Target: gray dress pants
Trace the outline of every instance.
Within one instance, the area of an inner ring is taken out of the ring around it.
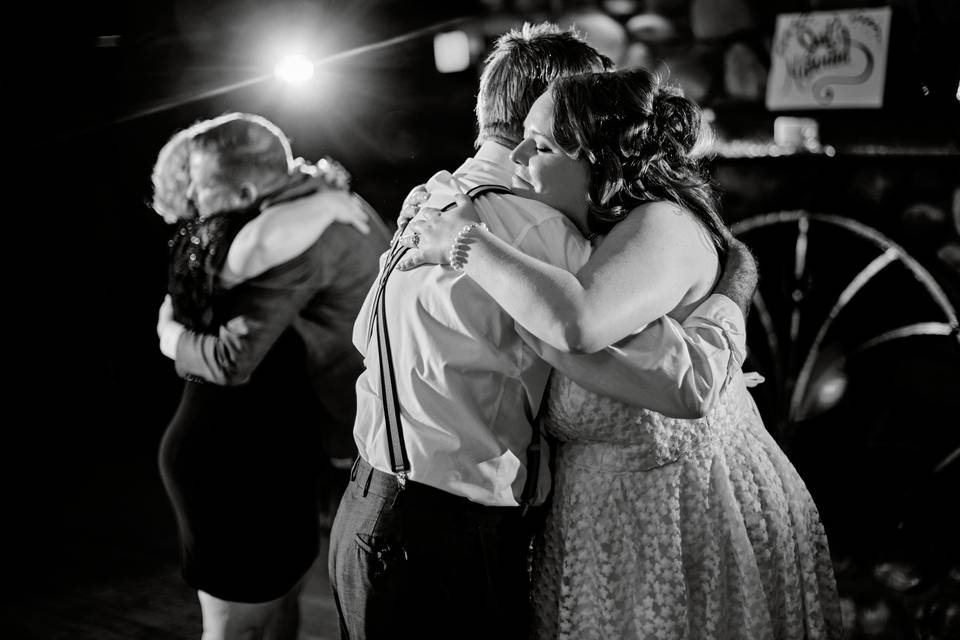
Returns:
[[[518,507],[489,507],[410,480],[401,491],[395,476],[378,471],[359,458],[351,473],[351,480],[341,502],[331,533],[329,570],[341,626],[341,638],[354,640],[388,638],[492,638],[528,638],[529,588],[527,562],[529,543],[528,520]]]

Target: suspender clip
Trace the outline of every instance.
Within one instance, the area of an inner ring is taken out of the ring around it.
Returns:
[[[405,489],[408,478],[408,473],[404,471],[396,472],[397,483],[398,483],[399,490],[403,491]]]

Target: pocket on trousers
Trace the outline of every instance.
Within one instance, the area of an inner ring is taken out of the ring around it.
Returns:
[[[407,554],[403,546],[396,542],[383,537],[370,534],[356,533],[355,539],[360,567],[372,585],[382,584],[384,581],[391,582],[402,577],[406,572]]]
[[[369,555],[375,555],[374,547],[375,541],[375,536],[357,533],[355,537],[355,542],[361,551],[365,552]]]

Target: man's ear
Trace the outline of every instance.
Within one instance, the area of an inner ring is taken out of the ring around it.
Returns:
[[[239,194],[244,207],[252,205],[257,199],[259,195],[259,191],[257,187],[253,182],[245,181],[240,185]]]

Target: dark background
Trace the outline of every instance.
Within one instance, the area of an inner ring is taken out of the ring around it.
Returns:
[[[55,61],[56,76],[36,72],[25,86],[31,98],[29,173],[16,188],[30,204],[12,207],[8,228],[13,264],[8,310],[9,400],[4,491],[5,531],[4,600],[8,602],[143,573],[175,552],[175,526],[155,468],[158,442],[179,398],[180,381],[158,349],[154,321],[164,293],[167,226],[148,207],[150,170],[159,148],[175,130],[229,110],[256,112],[276,122],[291,138],[295,153],[311,160],[330,154],[352,171],[355,187],[391,224],[407,191],[440,168],[453,168],[470,153],[475,132],[472,109],[479,66],[450,75],[434,70],[431,34],[324,66],[315,89],[297,92],[270,79],[204,99],[189,98],[272,71],[266,33],[303,34],[318,58],[463,16],[486,45],[497,28],[526,18],[556,17],[573,2],[272,1],[165,2],[106,2],[34,8],[45,14],[31,45]],[[756,393],[767,423],[788,450],[818,501],[839,563],[841,588],[866,609],[884,601],[905,620],[941,592],[956,593],[959,534],[949,513],[956,508],[957,462],[936,473],[932,469],[960,445],[960,356],[955,337],[907,340],[848,359],[844,399],[782,430],[767,358],[754,348],[750,364],[769,377]],[[798,209],[849,216],[884,232],[929,270],[954,307],[960,307],[957,268],[938,253],[957,238],[949,219],[954,191],[960,187],[957,8],[951,0],[895,2],[894,40],[883,110],[810,113],[820,120],[821,140],[835,145],[837,156],[753,157],[721,152],[712,164],[728,224],[771,211]],[[764,53],[778,12],[885,4],[802,1],[746,2],[754,18],[749,29],[699,41],[683,23],[690,2],[633,2],[634,11],[657,11],[674,16],[682,35],[659,54],[703,62],[710,80],[695,87],[715,114],[722,141],[770,141],[773,117],[758,101],[730,98],[716,62],[731,43],[741,41]],[[906,269],[876,282],[839,325],[829,347],[841,350],[870,336],[876,317],[905,322],[943,319]],[[837,286],[824,286],[874,255],[856,239],[822,232],[810,264],[823,299],[804,310],[811,317],[824,313]],[[794,287],[787,272],[796,236],[789,230],[745,237],[761,258],[762,290],[772,300],[788,300]],[[904,561],[913,590],[898,591],[876,578],[878,565]],[[947,213],[917,222],[903,213],[916,203]],[[751,345],[763,331],[751,317]]]
[[[405,192],[441,167],[453,167],[471,152],[474,134],[471,106],[476,70],[444,76],[434,70],[431,35],[331,65],[321,91],[295,94],[272,78],[204,100],[189,98],[241,80],[271,73],[275,59],[257,47],[271,33],[308,33],[318,58],[478,11],[471,3],[419,2],[168,2],[104,2],[49,8],[56,20],[32,45],[57,66],[55,78],[45,75],[39,62],[28,84],[36,119],[30,169],[18,190],[29,197],[30,217],[18,216],[11,226],[13,266],[22,276],[12,282],[10,416],[3,492],[7,549],[2,581],[5,597],[14,599],[105,581],[146,570],[149,563],[174,557],[175,525],[160,482],[155,459],[160,438],[178,403],[181,383],[157,347],[156,314],[165,291],[167,226],[148,206],[151,197],[150,172],[158,150],[173,132],[199,120],[233,110],[259,113],[277,123],[292,140],[295,152],[313,161],[327,154],[342,162],[354,176],[353,186],[392,223]]]

